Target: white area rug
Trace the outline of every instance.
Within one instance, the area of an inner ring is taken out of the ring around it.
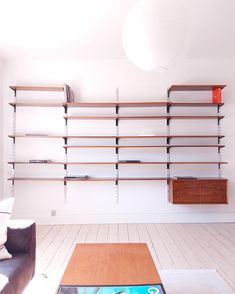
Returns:
[[[215,294],[219,293],[226,294],[235,294],[232,290],[216,270],[161,270],[159,272],[163,284],[167,294]]]

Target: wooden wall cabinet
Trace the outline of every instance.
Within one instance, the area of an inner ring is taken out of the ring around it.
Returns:
[[[170,182],[170,201],[174,204],[227,204],[227,179],[171,179]]]

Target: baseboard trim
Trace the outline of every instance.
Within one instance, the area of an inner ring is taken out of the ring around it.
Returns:
[[[174,213],[142,214],[80,214],[60,215],[58,214],[54,217],[46,215],[18,214],[14,214],[12,218],[17,219],[31,219],[35,220],[37,224],[100,224],[123,223],[212,223],[231,222],[235,222],[235,212],[227,213],[207,213]]]

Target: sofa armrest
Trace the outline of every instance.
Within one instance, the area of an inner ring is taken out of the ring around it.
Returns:
[[[35,260],[36,242],[36,226],[34,221],[28,220],[10,220],[9,225],[8,223],[7,237],[7,241],[5,245],[7,249],[10,253],[25,253],[29,254],[31,258]]]

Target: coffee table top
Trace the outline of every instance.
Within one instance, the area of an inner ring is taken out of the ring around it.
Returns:
[[[138,285],[161,284],[160,278],[146,244],[142,243],[94,243],[90,244],[77,244],[74,250],[64,274],[61,281],[60,285],[77,285],[82,286],[123,285]]]

